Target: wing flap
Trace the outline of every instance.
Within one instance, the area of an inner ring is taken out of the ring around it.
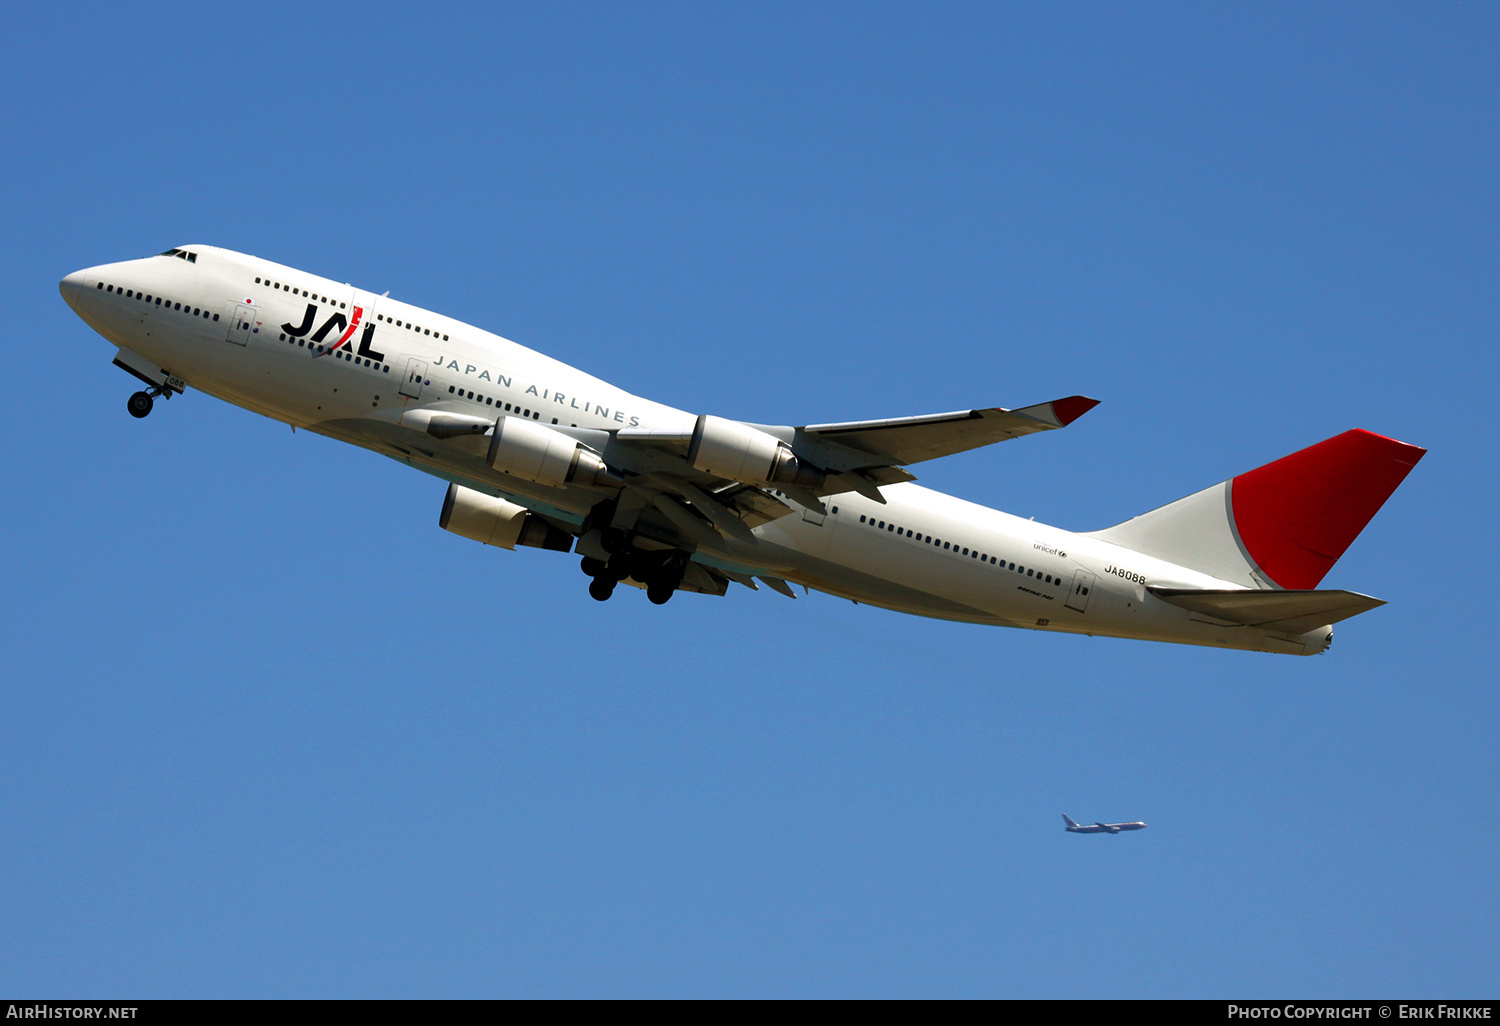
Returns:
[[[1187,590],[1149,587],[1151,593],[1169,604],[1229,622],[1301,633],[1343,620],[1385,604],[1384,600],[1349,591],[1337,590],[1264,591],[1246,590]]]
[[[864,466],[904,465],[933,459],[1037,432],[1065,427],[1097,405],[1099,401],[1080,395],[1014,410],[1000,408],[969,410],[923,416],[805,426],[798,434],[848,448],[872,457]]]

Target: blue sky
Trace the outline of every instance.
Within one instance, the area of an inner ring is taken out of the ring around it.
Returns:
[[[1494,462],[1499,12],[1487,4],[1038,5],[47,5],[6,11],[3,300],[12,377],[4,685],[0,690],[0,992],[86,996],[1495,996],[1498,946]],[[659,609],[634,592],[594,604],[572,556],[481,549],[435,527],[444,485],[388,461],[188,392],[137,423],[123,409],[133,383],[55,291],[68,271],[192,242],[244,250],[455,315],[677,407],[764,422],[824,422],[1093,395],[1103,404],[1070,428],[918,467],[923,484],[1074,530],[1100,528],[1354,426],[1432,450],[1324,583],[1391,600],[1339,628],[1331,653],[1300,659],[951,625],[808,595],[683,596]],[[1081,819],[1147,819],[1149,831],[1119,838],[1065,835],[1058,813]]]

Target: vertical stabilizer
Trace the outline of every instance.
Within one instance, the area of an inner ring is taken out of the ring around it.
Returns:
[[[1239,584],[1257,588],[1314,589],[1425,453],[1421,448],[1356,428],[1106,530],[1095,532],[1091,536]]]

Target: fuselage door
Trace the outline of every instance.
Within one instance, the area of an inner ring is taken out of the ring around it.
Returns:
[[[1071,590],[1068,598],[1065,603],[1066,607],[1081,612],[1085,612],[1088,604],[1090,593],[1095,583],[1095,575],[1087,570],[1076,570]]]
[[[258,311],[252,302],[247,299],[233,305],[229,312],[227,333],[226,337],[228,341],[242,346],[247,344],[256,327]]]
[[[412,398],[420,398],[428,367],[427,362],[417,358],[408,358],[405,377],[399,389],[400,394]]]

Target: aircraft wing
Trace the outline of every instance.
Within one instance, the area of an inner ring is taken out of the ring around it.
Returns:
[[[1065,427],[1097,405],[1099,401],[1082,396],[1073,396],[1015,410],[999,408],[968,410],[932,415],[868,421],[811,425],[797,429],[798,439],[852,451],[854,459],[837,460],[842,470],[905,465],[941,457],[1028,434]]]
[[[641,462],[631,470],[651,472],[650,486],[670,493],[707,514],[711,504],[726,506],[734,517],[752,527],[795,511],[779,500],[782,496],[818,514],[826,513],[820,498],[855,491],[883,503],[878,487],[916,479],[902,467],[1027,434],[1064,427],[1099,403],[1088,397],[1073,396],[1016,410],[993,408],[893,419],[812,425],[794,428],[748,426],[780,438],[801,458],[828,474],[822,486],[806,488],[786,484],[758,488],[696,472],[685,463],[695,434],[688,430],[623,429],[612,433],[619,456],[635,455]],[[681,481],[697,488],[708,503],[678,485]]]
[[[707,537],[704,530],[724,538],[734,537],[749,541],[748,530],[797,511],[792,505],[776,497],[768,489],[708,477],[685,472],[679,475],[659,473],[630,478],[625,492],[644,497],[644,505],[653,507],[678,528],[680,534],[700,540]],[[685,507],[691,509],[698,527],[688,526],[675,513]]]
[[[1037,432],[1064,427],[1098,404],[1096,399],[1074,396],[1015,410],[995,408],[883,420],[814,425],[797,428],[754,428],[774,435],[828,476],[820,486],[751,485],[696,470],[687,463],[694,435],[690,430],[623,429],[613,432],[604,455],[629,473],[624,502],[640,509],[639,522],[663,541],[679,540],[691,546],[724,553],[733,549],[732,541],[753,542],[749,530],[792,513],[820,517],[828,512],[821,499],[854,490],[882,503],[879,486],[915,479],[902,466]],[[429,432],[463,436],[476,429],[467,424],[430,425]]]
[[[1152,594],[1170,604],[1228,622],[1300,633],[1337,622],[1385,604],[1383,600],[1354,592],[1339,590],[1290,590],[1268,591],[1242,590],[1187,590],[1149,587]]]

